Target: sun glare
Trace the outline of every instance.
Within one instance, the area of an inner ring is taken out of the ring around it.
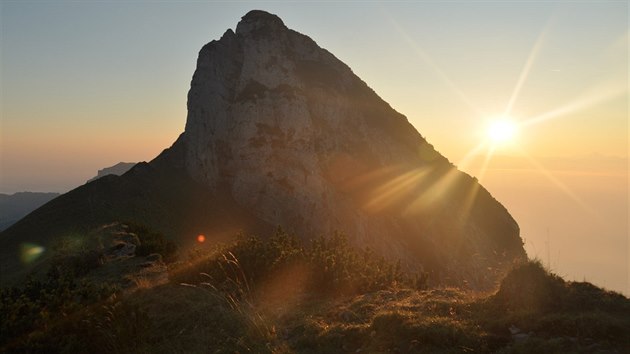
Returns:
[[[488,136],[492,142],[497,143],[503,143],[513,141],[514,137],[517,132],[517,126],[512,120],[503,118],[503,119],[494,120],[489,124],[487,132]]]

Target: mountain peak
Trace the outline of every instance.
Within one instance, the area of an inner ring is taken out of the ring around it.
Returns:
[[[280,225],[305,237],[340,231],[351,235],[359,245],[371,244],[387,255],[413,263],[421,262],[425,268],[439,269],[452,262],[465,270],[474,262],[465,255],[507,252],[519,256],[524,254],[517,225],[506,210],[471,177],[459,171],[418,133],[405,116],[395,111],[346,65],[307,36],[287,28],[278,16],[258,10],[248,12],[237,25],[236,34],[227,33],[220,42],[213,41],[201,52],[188,97],[188,116],[182,143],[185,148],[183,161],[188,175],[212,191],[228,191],[237,204],[246,208],[257,218],[271,225]],[[496,265],[491,261],[486,266]]]
[[[253,10],[244,15],[237,26],[236,33],[243,35],[265,32],[273,33],[282,30],[286,30],[287,28],[279,17],[273,14],[260,10]]]
[[[198,234],[221,236],[239,230],[258,233],[261,228],[279,225],[305,239],[341,232],[349,236],[352,243],[361,248],[368,246],[390,259],[399,259],[413,268],[421,268],[451,281],[467,280],[472,287],[493,283],[495,274],[477,277],[525,255],[517,224],[504,207],[470,176],[458,170],[433,148],[407,120],[380,97],[344,63],[307,36],[287,28],[278,16],[257,10],[243,16],[234,33],[228,29],[220,40],[208,42],[200,51],[188,96],[188,111],[185,130],[175,144],[150,163],[140,165],[118,178],[101,178],[47,206],[49,212],[36,213],[6,231],[15,234],[42,234],[31,231],[63,218],[70,228],[78,220],[65,209],[80,205],[87,223],[96,221],[137,220],[159,230],[170,229],[185,241]]]

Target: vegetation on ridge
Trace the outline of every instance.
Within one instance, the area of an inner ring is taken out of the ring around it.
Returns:
[[[307,245],[280,231],[268,238],[242,237],[230,244],[198,249],[187,259],[169,264],[169,283],[160,285],[148,283],[129,285],[99,281],[100,267],[81,274],[65,266],[52,267],[46,279],[30,281],[24,288],[2,289],[0,296],[0,350],[15,352],[91,352],[124,353],[185,352],[328,353],[333,352],[408,353],[486,352],[517,353],[541,352],[552,353],[622,352],[630,347],[630,300],[619,294],[600,289],[588,283],[566,281],[548,271],[536,260],[517,265],[504,277],[496,293],[481,294],[454,288],[426,288],[426,276],[406,274],[400,267],[376,256],[368,250],[355,251],[340,234],[318,239]]]
[[[414,276],[402,271],[400,263],[392,263],[377,255],[369,249],[357,250],[349,244],[347,237],[338,233],[328,237],[320,237],[305,245],[296,237],[287,234],[280,229],[268,239],[251,236],[241,236],[232,244],[220,246],[210,252],[193,254],[188,262],[178,264],[171,272],[171,280],[176,283],[189,283],[210,282],[219,286],[229,283],[239,283],[256,290],[277,279],[283,279],[284,291],[298,291],[321,295],[348,295],[383,289],[397,284],[418,288],[425,288],[427,277],[423,272]]]

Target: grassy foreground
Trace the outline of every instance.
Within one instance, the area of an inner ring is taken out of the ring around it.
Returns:
[[[231,244],[194,253],[187,260],[168,264],[169,282],[141,279],[140,274],[126,274],[127,283],[116,281],[105,268],[138,261],[132,258],[118,261],[116,265],[100,265],[87,272],[74,264],[71,269],[63,261],[43,280],[32,281],[20,289],[2,289],[0,307],[0,349],[7,352],[176,353],[371,353],[625,353],[630,352],[630,300],[619,294],[603,290],[585,282],[567,282],[547,271],[539,262],[533,261],[514,265],[494,292],[478,293],[462,289],[441,287],[427,288],[426,274],[408,274],[370,252],[353,250],[341,236],[319,239],[306,246],[280,232],[267,240],[242,238]],[[93,274],[110,274],[108,278],[98,278]],[[129,276],[137,280],[129,285]]]

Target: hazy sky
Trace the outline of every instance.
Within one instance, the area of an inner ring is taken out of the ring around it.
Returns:
[[[590,280],[628,293],[628,9],[627,1],[595,1],[339,2],[216,2],[2,1],[0,7],[1,38],[0,47],[1,83],[0,192],[33,191],[68,191],[95,175],[98,169],[123,161],[151,160],[183,131],[186,117],[186,96],[200,47],[211,40],[218,38],[250,9],[262,9],[279,15],[288,27],[308,35],[347,64],[385,100],[407,117],[438,151],[475,176],[510,210],[520,224],[529,254],[539,256],[570,278]],[[508,110],[513,120],[522,125],[513,141],[497,146],[487,164],[486,122]]]

